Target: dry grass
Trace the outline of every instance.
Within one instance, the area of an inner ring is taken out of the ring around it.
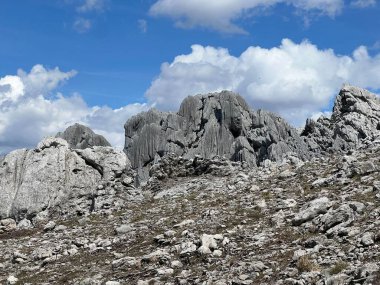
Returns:
[[[298,259],[296,266],[299,271],[303,272],[320,271],[320,266],[310,259],[310,257],[306,255],[303,256]]]
[[[346,268],[347,270],[348,264],[349,263],[342,261],[338,261],[329,271],[330,274],[333,275],[338,274],[345,270]]]

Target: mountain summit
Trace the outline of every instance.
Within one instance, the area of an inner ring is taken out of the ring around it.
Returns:
[[[190,96],[183,101],[178,112],[174,113],[168,113],[160,112],[154,109],[137,115],[128,120],[125,125],[125,151],[129,158],[133,168],[137,169],[146,177],[146,171],[155,161],[168,154],[173,154],[187,158],[193,158],[198,155],[204,158],[212,158],[216,156],[221,156],[233,161],[245,162],[249,165],[254,166],[259,165],[267,159],[279,162],[286,153],[292,152],[302,159],[310,158],[307,145],[299,135],[296,130],[277,115],[263,110],[255,111],[251,110],[243,98],[237,94],[227,91],[218,93],[212,93],[204,95]]]

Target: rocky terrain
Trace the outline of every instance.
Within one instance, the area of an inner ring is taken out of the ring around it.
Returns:
[[[315,284],[322,285],[361,284],[380,284],[380,142],[379,138],[380,104],[376,96],[360,88],[345,86],[337,97],[331,117],[308,122],[301,134],[273,114],[249,109],[242,98],[229,92],[190,97],[185,100],[178,113],[163,113],[153,110],[130,119],[126,124],[126,154],[105,146],[77,149],[60,138],[45,139],[34,150],[18,150],[7,155],[0,163],[0,284],[203,284],[207,285],[254,284]]]

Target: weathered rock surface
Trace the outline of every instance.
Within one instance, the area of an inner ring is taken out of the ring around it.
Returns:
[[[197,155],[207,159],[217,156],[225,157],[233,161],[243,161],[252,166],[258,165],[267,159],[275,161],[280,161],[285,153],[294,152],[302,159],[309,158],[307,146],[298,134],[296,130],[287,124],[284,120],[272,113],[260,110],[256,112],[251,110],[241,96],[224,90],[223,92],[204,95],[190,96],[183,101],[177,113],[164,113],[153,109],[147,112],[141,113],[129,119],[125,125],[125,150],[131,162],[132,168],[140,170],[140,176],[147,179],[147,168],[160,158],[170,153],[187,158],[193,158]]]
[[[322,285],[331,284],[377,284],[380,279],[380,160],[380,144],[375,142],[364,149],[360,149],[344,156],[336,155],[316,157],[303,164],[290,156],[280,163],[272,163],[257,167],[248,167],[246,163],[234,162],[223,158],[207,159],[188,159],[171,156],[163,157],[151,170],[151,176],[146,185],[135,190],[143,194],[141,199],[132,199],[132,195],[118,204],[110,203],[108,209],[69,216],[50,216],[39,225],[24,229],[16,229],[16,221],[9,219],[0,220],[0,283],[5,285],[10,275],[18,279],[17,284],[109,284],[175,284],[273,284],[277,285],[298,284]],[[98,163],[103,160],[102,155],[94,155],[92,149],[88,149],[85,156]],[[119,170],[118,163],[107,169]],[[128,192],[134,189],[130,188],[121,191]]]
[[[379,138],[380,132],[380,99],[375,95],[364,89],[351,86],[344,86],[336,98],[331,119],[322,117],[316,121],[309,119],[301,136],[307,137],[310,150],[317,152],[342,152],[355,149]]]
[[[12,217],[18,220],[25,218],[31,219],[44,210],[51,208],[57,208],[65,213],[71,207],[77,206],[82,210],[90,210],[93,206],[95,198],[102,189],[99,185],[106,185],[119,178],[129,170],[130,164],[125,154],[121,151],[117,151],[110,147],[98,147],[82,150],[71,150],[65,140],[58,138],[48,138],[38,144],[37,148],[30,150],[23,149],[12,152],[5,157],[0,166],[0,218]],[[75,208],[70,211],[76,212]]]
[[[70,126],[63,132],[57,133],[56,137],[61,138],[65,140],[69,143],[70,148],[77,149],[84,149],[89,148],[95,146],[112,146],[103,136],[96,134],[89,128],[83,125],[77,123],[71,126]]]

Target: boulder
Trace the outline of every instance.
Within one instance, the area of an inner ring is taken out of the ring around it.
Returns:
[[[20,220],[26,218],[30,219],[46,209],[59,205],[58,209],[63,210],[66,202],[79,203],[79,198],[85,197],[92,197],[96,194],[97,186],[110,177],[120,176],[123,171],[129,168],[129,162],[125,155],[122,151],[116,151],[109,147],[98,147],[81,151],[71,150],[68,143],[60,138],[47,138],[38,144],[37,148],[30,150],[23,149],[14,151],[7,155],[1,163],[0,172],[0,219],[11,217]],[[92,199],[88,198],[86,207],[91,207]]]
[[[331,201],[326,197],[322,197],[311,201],[302,208],[299,213],[297,213],[292,222],[294,226],[298,226],[304,223],[313,219],[319,215],[321,214],[325,214],[327,211],[332,205]]]

